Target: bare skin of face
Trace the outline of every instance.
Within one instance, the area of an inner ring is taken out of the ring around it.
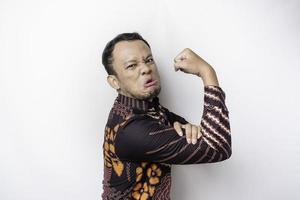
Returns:
[[[160,78],[157,68],[156,64],[152,55],[151,49],[141,40],[134,40],[132,41],[122,41],[117,43],[114,48],[113,55],[113,67],[117,74],[117,76],[111,75],[108,76],[107,80],[112,87],[116,89],[120,93],[126,96],[138,99],[147,100],[151,100],[160,93],[161,89],[161,85]],[[152,82],[147,84],[148,81]]]

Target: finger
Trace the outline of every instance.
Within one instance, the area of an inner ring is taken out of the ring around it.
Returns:
[[[182,70],[185,68],[185,63],[181,62],[178,62],[174,64],[175,71]]]
[[[198,126],[198,134],[197,138],[199,139],[202,135],[202,131],[201,133],[202,129],[201,126]]]
[[[180,55],[180,57],[174,58],[174,63],[176,63],[184,61],[186,58],[185,56]]]
[[[191,143],[191,135],[192,137],[191,132],[192,127],[191,129],[191,124],[185,124],[185,129],[186,139],[188,143]]]
[[[174,63],[174,67],[175,71],[178,71],[181,66],[180,67],[179,63]]]
[[[173,123],[173,126],[177,133],[181,136],[183,136],[182,127],[181,129],[181,124],[180,123],[176,121],[176,122]]]
[[[192,125],[192,132],[191,130],[192,134],[192,144],[196,144],[197,143],[197,139],[198,129],[196,125]]]
[[[175,72],[178,71],[180,67],[174,64],[174,68]]]
[[[175,66],[174,67],[175,72],[176,72],[182,68]]]
[[[186,58],[186,56],[183,51],[179,53],[174,59],[174,63],[178,62],[179,61],[185,60]]]

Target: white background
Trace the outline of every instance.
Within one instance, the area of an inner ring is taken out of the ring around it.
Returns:
[[[265,200],[300,199],[299,189],[300,181],[299,165],[300,163],[299,132],[300,109],[299,105],[300,65],[300,1],[284,0],[228,1],[176,1],[172,0],[146,1],[53,0],[49,1],[33,0],[0,0],[0,173],[0,200],[99,200],[102,192],[103,165],[102,150],[104,128],[110,109],[117,94],[106,82],[106,73],[101,63],[101,53],[106,43],[119,33],[138,31],[150,44],[162,78],[161,104],[195,124],[200,122],[203,106],[203,81],[195,76],[173,70],[173,58],[186,47],[191,48],[215,68],[221,86],[226,94],[226,101],[231,122],[233,156],[224,162],[209,164],[173,166],[171,200],[218,200]]]

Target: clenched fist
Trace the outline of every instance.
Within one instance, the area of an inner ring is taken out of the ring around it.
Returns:
[[[184,50],[177,55],[174,59],[174,63],[175,71],[181,70],[182,71],[186,73],[192,74],[200,76],[208,70],[211,70],[211,66],[204,60],[190,49],[189,48],[185,48]]]
[[[174,65],[175,71],[179,70],[189,74],[193,74],[198,76],[202,78],[204,82],[205,85],[219,85],[215,71],[211,65],[209,64],[203,59],[198,55],[188,48],[186,48],[178,54],[174,59]]]

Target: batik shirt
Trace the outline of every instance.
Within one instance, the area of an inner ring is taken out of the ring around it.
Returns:
[[[184,118],[170,111],[159,103],[159,97],[156,97],[151,101],[137,99],[118,94],[110,111],[105,130],[103,146],[104,172],[102,200],[115,200],[119,199],[130,200],[136,199],[147,200],[170,200],[171,176],[171,165],[182,165],[219,162],[229,158],[231,155],[231,137],[228,110],[225,104],[225,93],[221,87],[213,85],[204,85],[204,101],[203,112],[200,123],[202,135],[197,141],[197,144],[187,143],[185,129],[181,129],[184,135],[180,136],[173,127],[173,123],[177,121],[183,124],[189,123]]]

